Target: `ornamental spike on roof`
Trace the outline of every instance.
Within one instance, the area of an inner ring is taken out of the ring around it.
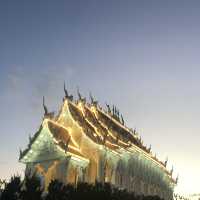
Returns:
[[[45,97],[43,95],[43,105],[44,111],[44,115],[48,115],[48,110],[46,105],[45,104]]]
[[[68,98],[69,97],[68,92],[65,85],[65,81],[64,83],[64,87],[65,97]]]

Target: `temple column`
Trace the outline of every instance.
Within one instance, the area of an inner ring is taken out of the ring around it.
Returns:
[[[34,163],[27,163],[26,166],[25,171],[25,175],[31,176],[36,172],[36,168]]]
[[[116,185],[116,167],[113,167],[112,171],[111,184]]]
[[[67,182],[67,174],[69,163],[69,159],[67,158],[65,159],[63,159],[59,161],[55,169],[55,177],[53,178],[57,179],[62,182],[65,183]]]

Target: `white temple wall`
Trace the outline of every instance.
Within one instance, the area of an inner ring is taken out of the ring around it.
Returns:
[[[57,165],[55,171],[56,169],[56,174],[54,178],[59,180],[60,181],[64,183],[67,183],[67,174],[70,160],[68,158],[60,160],[58,164]]]

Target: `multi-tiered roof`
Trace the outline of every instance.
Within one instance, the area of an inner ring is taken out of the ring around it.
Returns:
[[[91,99],[90,103],[86,102],[86,99],[81,96],[78,91],[78,100],[73,100],[73,96],[68,94],[67,90],[65,88],[65,97],[63,100],[63,105],[58,115],[55,117],[53,113],[49,113],[47,108],[43,102],[45,113],[44,120],[38,132],[34,136],[33,138],[30,138],[30,142],[27,149],[23,151],[20,151],[20,159],[22,162],[26,162],[25,159],[30,152],[31,147],[36,140],[40,133],[43,126],[47,126],[53,137],[55,144],[56,145],[63,150],[63,152],[72,154],[81,158],[87,160],[81,152],[76,143],[71,136],[69,130],[60,122],[64,119],[63,107],[67,105],[68,111],[75,122],[81,128],[83,133],[91,140],[98,145],[102,145],[106,147],[112,151],[118,154],[123,150],[129,152],[137,151],[144,154],[148,159],[155,163],[158,167],[162,169],[172,181],[175,185],[177,182],[177,178],[175,181],[172,177],[173,168],[170,172],[166,169],[167,161],[163,162],[159,160],[153,155],[151,151],[151,147],[147,148],[143,143],[136,130],[129,129],[125,126],[123,117],[119,113],[118,109],[114,106],[111,108],[108,104],[106,110],[99,106],[97,101],[90,95]]]

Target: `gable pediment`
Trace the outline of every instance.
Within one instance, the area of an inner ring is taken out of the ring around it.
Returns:
[[[66,155],[65,152],[57,145],[55,140],[52,135],[48,127],[47,123],[44,123],[37,137],[21,160],[21,161],[26,163],[29,162],[38,162],[51,160],[60,159],[67,156]]]

